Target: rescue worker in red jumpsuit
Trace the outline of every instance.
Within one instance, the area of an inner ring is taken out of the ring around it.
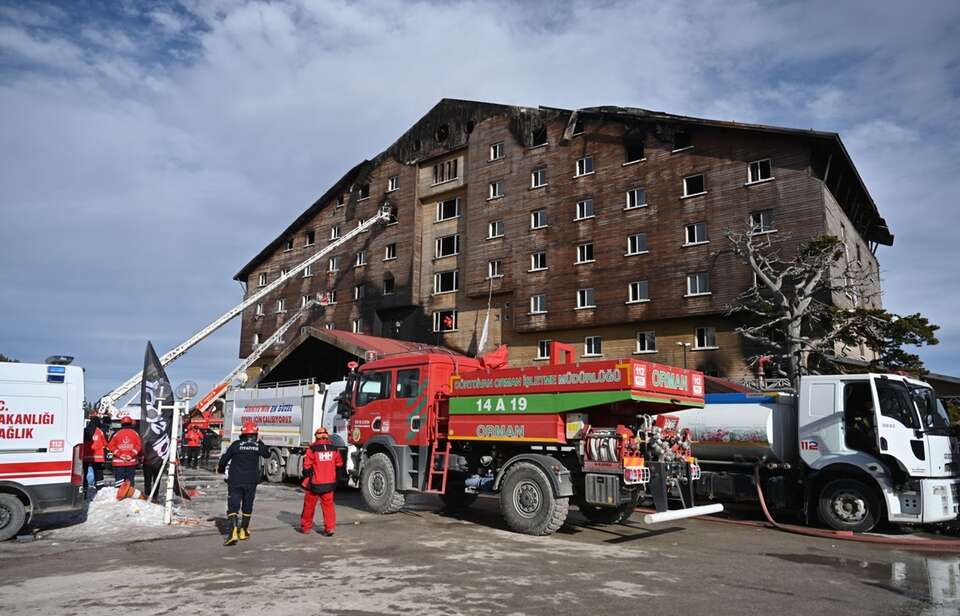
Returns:
[[[184,436],[184,441],[186,449],[186,465],[196,469],[199,465],[200,449],[203,438],[203,434],[195,424],[191,424]]]
[[[229,534],[224,545],[231,546],[250,537],[249,528],[256,491],[260,476],[260,458],[270,458],[270,450],[258,437],[258,428],[252,420],[246,420],[242,425],[240,438],[232,443],[220,458],[217,472],[223,474],[229,463],[227,516]]]
[[[113,455],[112,463],[117,488],[125,481],[129,482],[131,493],[135,482],[135,474],[142,448],[142,443],[139,434],[132,428],[133,420],[128,416],[124,416],[121,420],[121,429],[116,432],[107,444],[107,448]]]
[[[87,477],[88,469],[92,468],[94,477],[94,488],[101,486],[103,482],[103,472],[106,456],[107,438],[100,426],[100,415],[94,410],[90,415],[88,424],[85,429],[84,434],[83,459],[84,463],[84,477]]]
[[[305,491],[303,508],[298,531],[306,535],[312,529],[317,501],[320,500],[323,517],[324,530],[320,533],[327,537],[334,536],[336,521],[334,498],[334,491],[337,485],[337,468],[345,465],[338,450],[331,444],[327,430],[321,426],[315,433],[315,440],[309,447],[304,457],[303,468],[304,479],[302,485]]]

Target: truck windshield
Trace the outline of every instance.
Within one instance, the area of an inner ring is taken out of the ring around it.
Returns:
[[[925,427],[929,429],[936,429],[949,428],[950,424],[950,420],[946,410],[937,398],[933,389],[929,387],[917,386],[911,386],[910,391],[915,404]]]
[[[914,403],[908,388],[903,382],[885,378],[876,378],[875,382],[880,412],[884,417],[895,419],[908,428],[918,429],[920,426],[916,416]]]

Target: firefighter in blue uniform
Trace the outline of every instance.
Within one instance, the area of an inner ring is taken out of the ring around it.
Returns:
[[[229,536],[223,545],[230,546],[249,537],[249,527],[256,490],[260,475],[260,459],[270,457],[269,448],[258,439],[258,430],[255,424],[248,420],[242,426],[240,438],[232,443],[220,458],[218,465],[218,473],[224,473],[229,463],[227,512]]]

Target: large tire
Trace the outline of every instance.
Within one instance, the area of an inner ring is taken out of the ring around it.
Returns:
[[[476,493],[465,492],[463,484],[455,485],[448,485],[447,490],[439,496],[444,505],[444,510],[450,512],[457,512],[462,511],[468,508],[477,500],[478,496]]]
[[[559,498],[554,496],[551,482],[543,470],[530,462],[518,462],[508,469],[501,485],[500,502],[501,513],[509,528],[517,532],[532,535],[549,535],[558,530],[566,520],[569,509],[569,498]]]
[[[859,532],[868,532],[874,528],[880,519],[881,509],[880,503],[875,491],[861,481],[854,479],[836,479],[826,484],[820,492],[818,500],[818,514],[821,521],[832,529]]]
[[[272,483],[279,483],[283,481],[285,474],[285,469],[286,465],[280,453],[277,449],[271,449],[270,455],[265,464],[265,474],[268,481]]]
[[[405,496],[396,490],[396,478],[393,465],[387,454],[378,453],[369,457],[364,464],[361,474],[360,488],[364,500],[369,509],[375,513],[382,514],[388,514],[397,512],[402,508],[405,502]]]
[[[633,513],[636,507],[636,503],[626,503],[616,507],[603,507],[586,504],[579,505],[579,511],[586,517],[588,521],[594,524],[619,524],[628,520]]]
[[[15,496],[11,494],[0,494],[0,541],[4,541],[13,537],[21,530],[26,520],[26,508],[22,502]]]

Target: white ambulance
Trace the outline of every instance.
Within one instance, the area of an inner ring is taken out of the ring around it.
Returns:
[[[82,368],[68,365],[70,357],[48,358],[49,364],[0,363],[0,541],[12,538],[34,516],[45,513],[79,510],[84,506],[82,450],[84,422],[84,377]]]

